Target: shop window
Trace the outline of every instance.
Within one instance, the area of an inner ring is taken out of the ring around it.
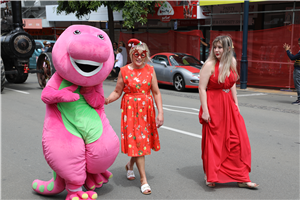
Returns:
[[[298,12],[295,12],[295,20],[294,24],[300,24],[300,11],[296,11]],[[300,8],[300,5],[299,6]]]
[[[273,4],[269,4],[265,5],[265,11],[269,11],[282,10],[286,10],[286,7],[291,7],[292,9],[293,5],[293,2],[285,3],[277,3],[277,2]]]
[[[264,16],[264,21],[263,23],[264,29],[274,28],[284,26],[285,24],[286,13],[265,13]]]
[[[291,21],[290,16],[292,16],[290,12],[289,13],[288,10],[292,10],[294,3],[292,2],[288,2],[290,3],[280,3],[268,4],[264,6],[264,10],[267,11],[285,10],[288,12],[273,13],[265,13],[264,15],[263,28],[266,29],[280,27],[285,25],[289,25],[290,21]]]

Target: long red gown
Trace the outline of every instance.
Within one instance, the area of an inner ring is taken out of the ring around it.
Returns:
[[[219,67],[219,62],[217,62],[215,66],[215,72],[210,78],[207,87],[207,101],[209,113],[211,118],[211,122],[207,123],[201,118],[203,111],[201,106],[199,114],[199,119],[202,126],[202,156],[204,173],[207,175],[207,181],[210,182],[224,183],[229,182],[250,182],[249,173],[251,170],[251,149],[245,123],[234,102],[230,88],[236,83],[236,77],[235,73],[231,71],[230,76],[225,79],[224,83],[218,83]]]

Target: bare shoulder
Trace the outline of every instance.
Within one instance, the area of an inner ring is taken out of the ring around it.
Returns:
[[[206,70],[204,71],[209,70],[211,71],[214,70],[215,62],[210,60],[211,61],[206,61],[201,70]]]

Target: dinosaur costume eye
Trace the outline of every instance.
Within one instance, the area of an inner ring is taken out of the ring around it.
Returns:
[[[98,35],[99,38],[103,40],[104,38],[104,36],[100,34],[101,35]]]
[[[75,30],[73,33],[76,35],[80,34],[81,32],[79,30]]]

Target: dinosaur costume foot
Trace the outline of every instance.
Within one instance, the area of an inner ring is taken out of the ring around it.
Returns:
[[[99,188],[102,187],[103,184],[108,182],[108,179],[112,178],[113,174],[110,172],[106,170],[104,173],[94,174],[87,173],[87,177],[84,186],[87,190],[95,190],[95,188]]]
[[[65,200],[92,200],[97,199],[98,196],[96,192],[92,191],[88,191],[84,192],[85,191],[72,192],[68,191],[68,194]]]
[[[33,190],[38,193],[44,195],[52,195],[57,194],[65,190],[65,181],[60,177],[53,171],[53,177],[51,180],[47,181],[42,181],[37,179],[33,181],[32,186]]]

